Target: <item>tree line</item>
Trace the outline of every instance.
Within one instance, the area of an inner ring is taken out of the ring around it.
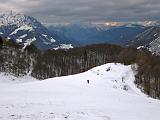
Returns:
[[[121,63],[127,65],[136,63],[139,67],[135,69],[137,71],[136,78],[135,82],[140,89],[147,94],[155,98],[160,98],[160,56],[157,56],[144,49],[139,50],[132,48],[125,48],[115,45],[103,44],[99,44],[82,47],[65,50],[53,50],[41,51],[37,49],[34,44],[27,46],[23,52],[21,47],[12,41],[3,41],[3,45],[0,49],[0,72],[4,72],[12,74],[16,76],[23,76],[28,74],[36,78],[41,80],[54,77],[70,75],[75,74],[86,71],[92,68],[103,64],[110,63]]]

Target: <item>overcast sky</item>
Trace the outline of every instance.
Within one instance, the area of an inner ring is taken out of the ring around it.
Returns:
[[[160,19],[160,0],[0,0],[0,11],[8,11],[12,10],[17,12],[21,12],[34,17],[44,23],[46,22],[49,23],[65,23],[72,22],[76,23],[83,22],[87,22],[108,21],[131,21],[148,20],[152,20]]]

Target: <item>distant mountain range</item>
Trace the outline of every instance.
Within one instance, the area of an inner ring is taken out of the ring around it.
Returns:
[[[95,44],[104,43],[115,44],[123,46],[130,46],[135,47],[139,49],[142,48],[146,48],[152,52],[156,54],[160,55],[160,22],[158,21],[131,22],[111,22],[101,23],[79,24],[54,24],[46,27],[34,18],[20,13],[16,13],[11,12],[7,13],[0,14],[0,33],[2,37],[6,37],[13,40],[21,45],[25,48],[28,45],[33,44],[38,48],[42,50],[53,49],[66,49],[88,45]]]
[[[149,28],[143,32],[139,34],[131,41],[130,42],[129,46],[136,47],[139,49],[142,48],[146,48],[153,53],[158,54],[156,55],[160,55],[160,27],[158,24],[157,26],[153,26]]]
[[[129,25],[117,26],[113,26],[97,25],[93,24],[85,25],[75,24],[71,24],[62,26],[64,25],[49,26],[48,28],[51,33],[53,33],[54,36],[60,36],[58,37],[65,36],[65,39],[69,39],[73,41],[76,41],[81,45],[83,46],[86,45],[101,43],[108,43],[121,45],[125,45],[128,40],[133,38],[140,33],[146,30],[146,27],[139,25],[131,24],[133,25],[127,26]]]
[[[149,49],[152,53],[160,54],[159,51],[160,42],[159,41],[160,36],[159,32],[160,26],[159,28],[160,22],[156,21],[145,21],[143,22],[128,22],[130,23],[124,22],[111,22],[96,24],[65,24],[53,25],[48,27],[49,31],[55,36],[59,37],[62,40],[69,40],[72,42],[77,42],[82,46],[101,43],[106,43],[115,44],[123,46],[129,46],[139,48],[141,47]]]

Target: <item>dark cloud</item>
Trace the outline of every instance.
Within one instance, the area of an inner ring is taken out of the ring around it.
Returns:
[[[1,1],[0,6],[0,10],[7,10],[12,9],[19,12],[23,12],[34,17],[35,17],[43,22],[47,23],[72,22],[86,22],[111,20],[118,21],[127,21],[153,19],[159,19],[160,17],[159,10],[160,12],[160,0],[0,0]]]

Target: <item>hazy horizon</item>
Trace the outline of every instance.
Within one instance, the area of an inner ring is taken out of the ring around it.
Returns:
[[[45,24],[67,23],[82,23],[103,22],[108,21],[123,22],[137,21],[154,20],[159,20],[160,18],[159,12],[160,10],[160,1],[158,0],[105,0],[54,0],[23,0],[19,1],[15,0],[1,0],[0,7],[0,11],[2,12],[9,11],[14,10],[12,11],[23,13],[34,17],[40,21]]]

